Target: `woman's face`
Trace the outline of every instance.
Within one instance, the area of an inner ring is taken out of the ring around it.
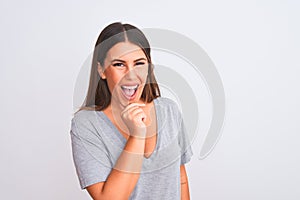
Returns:
[[[113,46],[107,53],[104,63],[104,73],[102,68],[98,63],[98,70],[101,77],[107,80],[108,86],[110,91],[112,95],[112,102],[118,103],[125,107],[130,103],[135,102],[139,102],[144,88],[148,73],[148,63],[147,58],[143,51],[140,47],[129,42],[120,42]]]

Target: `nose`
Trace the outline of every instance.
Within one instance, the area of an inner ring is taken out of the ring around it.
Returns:
[[[137,75],[135,68],[131,65],[127,67],[129,68],[128,69],[126,73],[126,78],[129,79],[134,79],[138,76]]]

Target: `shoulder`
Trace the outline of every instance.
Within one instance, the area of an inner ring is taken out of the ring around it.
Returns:
[[[156,104],[158,108],[161,112],[162,115],[168,118],[168,120],[172,119],[176,119],[178,122],[181,117],[181,111],[178,103],[172,99],[171,98],[163,97],[158,97],[156,100],[157,104]]]
[[[159,97],[155,99],[158,103],[160,105],[162,105],[168,107],[173,107],[178,108],[178,106],[177,101],[176,103],[173,99],[166,97]]]
[[[72,131],[77,133],[77,134],[81,133],[85,133],[88,131],[93,131],[91,130],[95,129],[96,115],[97,114],[96,111],[88,110],[81,110],[79,111],[73,115],[73,117],[71,120],[71,129]]]
[[[162,108],[166,109],[170,111],[178,113],[179,111],[179,106],[177,102],[170,98],[166,97],[157,97],[159,98],[155,99],[157,103],[157,105],[162,106]]]
[[[72,122],[81,123],[83,123],[89,121],[94,117],[95,113],[95,111],[83,110],[81,110],[77,112],[73,115]]]

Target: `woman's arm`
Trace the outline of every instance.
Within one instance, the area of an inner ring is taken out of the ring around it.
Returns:
[[[132,103],[127,106],[121,113],[122,119],[128,128],[128,132],[130,135],[125,146],[114,167],[107,178],[105,182],[97,183],[86,188],[94,200],[109,200],[107,199],[119,200],[128,199],[135,187],[139,178],[142,165],[144,157],[145,143],[146,137],[146,127],[144,123],[146,116],[144,112],[139,106],[145,106],[145,104]]]
[[[186,172],[185,167],[186,166],[182,165],[180,167],[180,174],[181,190],[181,200],[190,200],[189,188],[188,183],[187,173]]]
[[[129,199],[130,196],[135,187],[140,175],[140,171],[142,167],[142,163],[144,155],[145,139],[130,136],[126,143],[125,147],[118,160],[115,166],[112,170],[106,181],[104,182],[97,183],[87,187],[87,190],[91,196],[95,200],[108,200],[106,199],[122,200]]]

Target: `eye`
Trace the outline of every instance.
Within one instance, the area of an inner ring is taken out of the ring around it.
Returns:
[[[145,62],[137,62],[136,65],[143,66],[141,65],[145,65]]]
[[[114,63],[113,66],[118,67],[123,67],[125,65],[122,63]]]

